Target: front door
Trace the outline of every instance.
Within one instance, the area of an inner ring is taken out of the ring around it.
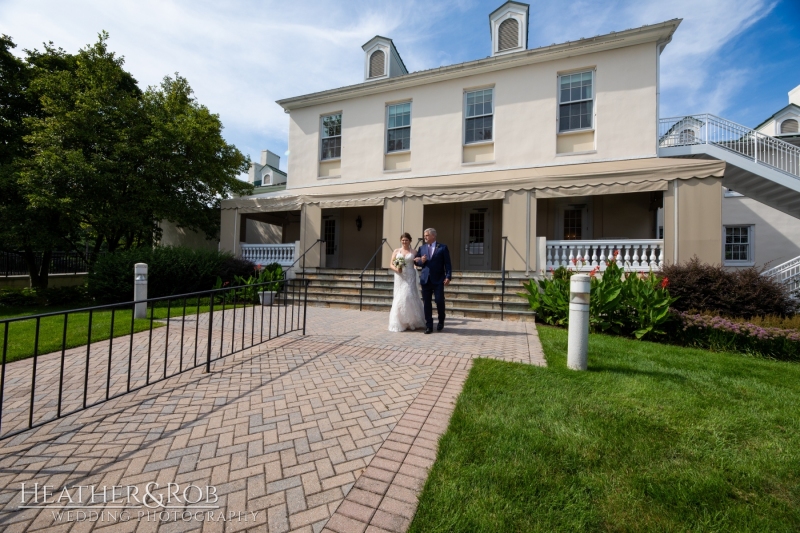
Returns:
[[[492,231],[491,208],[487,205],[477,205],[462,207],[462,241],[464,245],[462,257],[462,269],[477,271],[491,269],[491,239]]]
[[[326,256],[326,260],[325,264],[326,268],[338,268],[338,262],[339,228],[339,215],[323,216],[323,236]]]
[[[591,202],[580,198],[578,199],[563,199],[558,204],[556,226],[556,236],[558,240],[592,240],[592,217]]]

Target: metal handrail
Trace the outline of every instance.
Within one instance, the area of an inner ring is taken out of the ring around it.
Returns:
[[[0,320],[2,339],[2,355],[0,359],[0,440],[76,413],[200,367],[209,372],[213,362],[296,330],[305,334],[308,280],[286,280],[281,282],[284,294],[292,293],[292,306],[254,303],[254,297],[274,286],[274,281],[181,294]],[[30,365],[10,361],[10,324],[32,321],[35,325],[35,335],[31,354],[18,355],[19,359],[33,359]],[[67,330],[74,328],[75,316],[88,313],[86,344],[69,348]],[[97,326],[93,327],[94,313],[111,311],[107,340],[97,340]],[[60,342],[55,346],[42,338],[43,321],[61,324]],[[137,304],[149,304],[149,329],[137,332],[135,326]],[[196,316],[194,339],[185,334],[187,311]],[[166,321],[163,341],[153,339],[154,321]],[[53,370],[58,370],[58,383],[53,386],[36,385]],[[125,377],[112,379],[112,368],[115,360],[125,368]],[[154,308],[160,303],[166,303],[166,318],[155,318]],[[3,416],[11,408],[18,410],[19,405],[27,405],[27,411],[14,416]],[[107,355],[100,359],[96,346],[108,341]],[[170,336],[170,326],[176,327],[180,324],[179,341]],[[134,351],[134,334],[147,348]],[[208,315],[207,327],[200,328],[200,314]],[[226,328],[226,311],[233,314],[230,328]],[[105,380],[89,383],[101,371]],[[222,314],[215,329],[214,311]],[[150,359],[163,356],[163,366]],[[130,310],[130,320],[118,315]],[[130,332],[115,335],[123,327]],[[45,353],[61,356],[42,358]],[[208,340],[200,337],[203,328]],[[85,356],[78,353],[85,345]],[[208,313],[200,310],[208,304]],[[77,385],[70,390],[69,381]],[[29,379],[22,376],[30,371]]]
[[[793,178],[800,179],[800,148],[784,141],[751,129],[739,124],[711,114],[699,114],[680,117],[659,118],[658,146],[664,148],[704,144],[710,144],[735,153],[752,160],[756,163],[764,165],[787,174]]]
[[[504,300],[506,281],[506,251],[508,240],[508,236],[503,236],[503,249],[501,271],[502,269],[501,288],[501,300],[500,304],[501,308],[501,321],[505,320],[504,319]]]
[[[363,307],[363,278],[365,271],[369,268],[370,264],[374,261],[373,268],[373,288],[375,288],[376,282],[377,263],[376,258],[378,254],[382,249],[384,245],[388,245],[388,238],[383,238],[380,245],[378,247],[359,275],[360,282],[359,305],[359,311],[361,311]]]

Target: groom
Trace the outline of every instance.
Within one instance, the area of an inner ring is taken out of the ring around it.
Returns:
[[[426,324],[425,334],[430,334],[433,330],[432,305],[432,297],[436,302],[438,317],[437,331],[441,331],[444,327],[445,313],[444,286],[449,285],[452,276],[450,255],[447,246],[436,241],[436,229],[430,228],[424,231],[424,238],[425,244],[418,249],[415,259],[415,264],[421,266],[420,279]]]

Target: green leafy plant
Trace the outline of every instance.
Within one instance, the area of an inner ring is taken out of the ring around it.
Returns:
[[[634,337],[641,339],[664,335],[666,324],[670,320],[669,307],[677,299],[669,295],[667,278],[660,278],[652,273],[639,273],[625,272],[614,260],[608,262],[605,271],[599,276],[599,266],[591,271],[590,316],[590,329],[594,332],[603,332]],[[566,326],[569,321],[569,303],[570,279],[574,271],[561,267],[552,272],[550,277],[545,276],[535,282],[531,280],[523,285],[525,292],[519,294],[527,298],[531,306],[541,320],[551,325]]]

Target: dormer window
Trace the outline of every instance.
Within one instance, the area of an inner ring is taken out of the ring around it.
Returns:
[[[379,80],[407,74],[408,72],[391,39],[379,36],[375,36],[362,46],[365,53],[364,58],[364,81]]]
[[[519,22],[515,19],[511,18],[502,22],[499,27],[499,42],[498,51],[503,51],[519,47]]]
[[[781,124],[781,134],[798,134],[799,130],[798,120],[794,119],[785,119]]]
[[[383,51],[377,50],[371,54],[369,64],[369,78],[384,76],[385,72],[385,55]]]
[[[489,15],[492,46],[492,56],[502,55],[519,51],[527,48],[528,19],[529,5],[514,1],[507,1]]]

